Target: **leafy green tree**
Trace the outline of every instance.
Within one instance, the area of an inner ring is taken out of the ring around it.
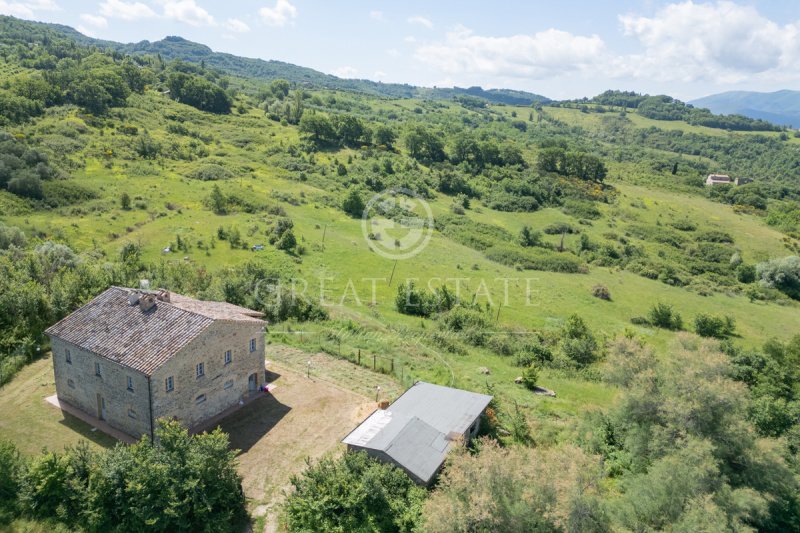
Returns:
[[[610,518],[600,499],[604,495],[603,470],[597,458],[591,457],[575,446],[539,447],[531,448],[520,446],[502,448],[494,440],[482,439],[477,446],[477,453],[453,451],[440,483],[425,504],[421,529],[433,533],[442,533],[462,531],[489,532],[550,532],[561,531],[598,533],[610,530]]]
[[[385,147],[390,150],[394,149],[394,143],[396,142],[397,136],[396,132],[391,127],[381,124],[376,127],[373,134],[373,138],[376,145]]]
[[[131,200],[130,196],[127,192],[123,192],[121,196],[120,197],[120,204],[122,209],[125,210],[130,210],[131,206]]]
[[[312,142],[319,147],[335,145],[336,139],[336,132],[333,125],[328,117],[321,113],[304,113],[299,123],[299,128],[302,133],[305,133]]]
[[[344,533],[353,531],[382,533],[387,532],[409,532],[416,529],[425,497],[425,490],[419,487],[400,469],[371,458],[364,452],[350,452],[337,459],[326,457],[309,466],[301,475],[293,476],[291,481],[293,489],[284,506],[289,531],[324,531]]]
[[[598,347],[596,339],[588,326],[582,318],[576,314],[572,314],[567,320],[562,331],[561,350],[567,358],[582,366],[590,364],[597,360],[598,353]]]
[[[520,232],[519,241],[520,245],[526,247],[530,247],[539,246],[541,243],[542,236],[541,232],[533,230],[525,224]]]
[[[538,384],[539,374],[538,369],[532,364],[523,370],[522,378],[524,386],[530,390],[534,390]]]
[[[672,330],[682,330],[683,324],[681,316],[675,311],[671,305],[659,302],[652,307],[648,314],[648,319],[650,324],[656,327]]]
[[[222,192],[218,185],[215,184],[212,189],[211,193],[208,200],[208,205],[215,214],[222,215],[227,213],[228,200]]]
[[[411,157],[425,163],[431,163],[444,161],[446,157],[444,146],[441,136],[436,134],[424,126],[418,124],[410,126],[406,132],[404,140],[407,149]]]
[[[357,218],[361,218],[364,214],[365,204],[358,190],[351,188],[343,202],[342,207],[343,211],[352,217]]]
[[[290,89],[290,84],[287,80],[283,79],[275,79],[270,83],[269,88],[272,95],[281,100],[288,96]]]
[[[796,256],[789,256],[784,258],[772,260],[758,264],[756,268],[757,276],[761,281],[764,286],[777,289],[784,293],[791,298],[800,300],[800,257]]]

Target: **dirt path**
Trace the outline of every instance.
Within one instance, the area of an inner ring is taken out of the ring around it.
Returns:
[[[374,387],[381,386],[381,398],[393,399],[402,392],[400,386],[389,377],[332,357],[326,354],[309,354],[290,347],[273,345],[267,349],[270,378],[275,387],[271,394],[255,401],[222,421],[219,426],[230,435],[231,446],[240,450],[239,461],[244,490],[251,502],[251,511],[255,517],[265,516],[265,532],[277,531],[279,508],[290,485],[291,476],[302,472],[308,459],[314,460],[327,453],[338,453],[344,450],[341,439],[376,408]],[[305,377],[309,358],[312,362],[310,378]]]

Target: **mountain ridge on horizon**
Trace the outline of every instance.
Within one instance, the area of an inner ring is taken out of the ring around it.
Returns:
[[[130,54],[159,54],[166,60],[180,59],[192,63],[204,62],[209,66],[231,75],[258,79],[266,81],[278,78],[284,78],[293,83],[308,84],[314,87],[353,91],[385,97],[406,98],[450,99],[455,96],[475,96],[493,103],[502,103],[512,105],[526,105],[551,102],[550,98],[532,92],[501,88],[485,89],[478,87],[460,88],[426,87],[397,83],[386,83],[364,79],[342,78],[310,68],[282,61],[243,57],[228,53],[215,51],[207,45],[189,40],[180,36],[167,36],[157,41],[144,40],[133,43],[124,43],[90,37],[67,25],[35,21],[0,15],[0,19],[6,18],[48,27],[83,44]]]
[[[776,91],[766,92],[734,90],[709,95],[687,102],[697,107],[705,107],[717,114],[740,114],[750,118],[766,120],[784,126],[800,127],[800,90],[781,89]]]

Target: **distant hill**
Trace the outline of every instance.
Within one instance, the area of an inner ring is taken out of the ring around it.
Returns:
[[[311,87],[353,91],[378,96],[401,98],[451,99],[458,95],[467,95],[484,99],[489,102],[513,105],[527,105],[550,102],[550,98],[534,93],[502,89],[485,90],[480,87],[462,88],[425,88],[407,84],[385,83],[361,79],[346,79],[320,72],[313,69],[279,61],[249,58],[213,51],[210,47],[176,36],[170,36],[155,42],[145,40],[135,43],[122,43],[91,38],[68,26],[63,25],[24,21],[11,17],[0,16],[0,20],[7,19],[15,21],[16,27],[27,25],[45,27],[70,38],[81,44],[115,50],[128,54],[159,54],[166,60],[178,59],[193,63],[203,62],[230,75],[265,81],[281,78],[297,84],[305,84]]]
[[[760,119],[786,126],[800,127],[800,91],[787,90],[775,91],[777,92],[766,93],[747,91],[730,91],[708,96],[688,102],[697,107],[705,107],[715,113],[734,114],[739,114],[756,119]]]

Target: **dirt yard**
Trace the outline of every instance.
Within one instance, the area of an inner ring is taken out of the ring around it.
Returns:
[[[334,386],[319,379],[308,379],[303,375],[273,364],[271,368],[275,387],[272,393],[249,404],[220,423],[221,428],[230,435],[231,445],[241,450],[239,458],[245,492],[252,501],[251,505],[255,515],[269,514],[282,499],[284,490],[288,488],[290,476],[304,470],[306,458],[317,458],[328,452],[344,449],[339,441],[359,422],[375,409],[375,401]]]
[[[290,477],[304,470],[306,458],[316,459],[328,452],[338,453],[344,450],[341,439],[376,408],[374,393],[376,386],[381,386],[381,398],[394,399],[401,389],[390,377],[320,354],[310,355],[288,347],[281,347],[280,354],[268,363],[269,377],[275,389],[219,422],[222,429],[229,434],[232,447],[241,450],[239,459],[244,489],[250,501],[250,510],[256,518],[261,517],[267,531],[275,531],[277,520],[277,508],[290,484]],[[55,393],[51,360],[46,357],[24,368],[11,382],[0,389],[0,436],[14,442],[24,454],[38,454],[43,447],[58,451],[81,440],[87,440],[100,448],[113,446],[116,441],[82,421],[48,404],[44,398]],[[308,358],[313,361],[310,379],[302,371]]]

